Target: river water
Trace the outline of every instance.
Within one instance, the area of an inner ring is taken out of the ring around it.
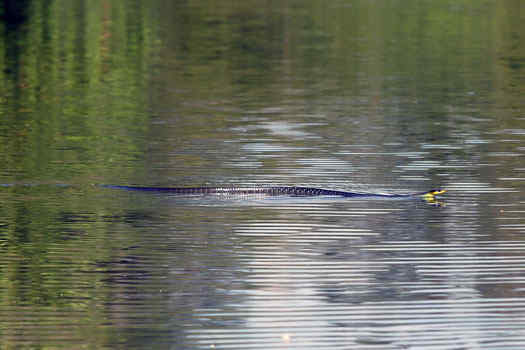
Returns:
[[[27,0],[1,6],[0,75],[0,345],[0,349],[468,349],[525,349],[525,87],[524,14],[521,0],[285,1],[280,2],[136,1]],[[412,193],[439,187],[449,190],[434,203],[418,199],[257,196],[187,196],[126,191],[100,187],[95,184],[159,186],[291,185],[374,193]]]

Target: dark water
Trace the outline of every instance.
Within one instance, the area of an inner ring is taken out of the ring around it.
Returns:
[[[242,1],[98,1],[2,1],[0,13],[0,185],[0,349],[491,349],[525,349],[525,85],[524,17],[522,0],[474,1]],[[293,185],[383,193],[419,192],[440,186],[448,189],[439,206],[416,200],[271,197],[202,197],[122,191],[98,187],[92,184],[180,186],[225,185]]]

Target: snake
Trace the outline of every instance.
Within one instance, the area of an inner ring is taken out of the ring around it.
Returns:
[[[156,192],[183,195],[265,195],[276,196],[281,195],[310,197],[315,196],[363,197],[405,198],[416,197],[421,197],[427,200],[433,200],[435,196],[445,193],[445,189],[439,188],[428,191],[406,194],[392,194],[374,193],[354,192],[308,187],[286,186],[255,186],[251,187],[231,186],[207,187],[155,187],[139,186],[117,185],[100,185],[106,188],[133,191]]]

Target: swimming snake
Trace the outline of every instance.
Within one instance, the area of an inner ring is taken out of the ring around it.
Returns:
[[[266,195],[313,196],[329,196],[352,197],[376,197],[397,198],[420,197],[427,199],[433,199],[435,195],[439,195],[447,191],[443,189],[434,189],[429,191],[407,194],[387,194],[371,193],[351,192],[308,187],[284,186],[264,186],[242,187],[233,186],[215,187],[150,187],[119,185],[100,185],[106,188],[135,191],[158,192],[185,195],[205,195],[209,194],[222,195]]]

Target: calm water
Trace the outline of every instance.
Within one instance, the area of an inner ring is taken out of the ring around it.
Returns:
[[[280,2],[148,1],[29,0],[0,5],[0,157],[0,349],[455,349],[525,349],[525,66],[523,5],[521,0],[285,1]],[[129,192],[97,187],[92,184],[125,184],[171,186],[236,185],[293,185],[383,193],[418,192],[441,186],[448,189],[439,206],[416,200],[269,197],[207,197]]]

